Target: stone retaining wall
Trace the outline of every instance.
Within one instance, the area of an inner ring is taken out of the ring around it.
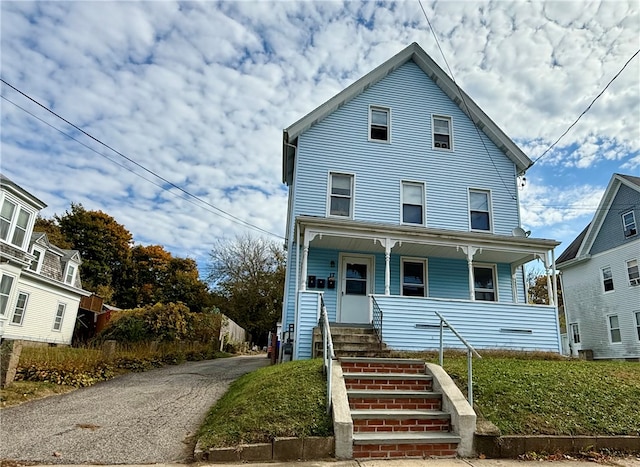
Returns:
[[[331,458],[334,454],[334,437],[309,437],[307,438],[277,438],[271,443],[248,444],[222,448],[211,448],[205,451],[197,445],[194,454],[195,461],[200,462],[205,461],[214,463],[243,462],[314,460]]]

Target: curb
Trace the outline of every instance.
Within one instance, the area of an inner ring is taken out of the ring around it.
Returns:
[[[335,442],[334,437],[308,437],[306,438],[276,438],[270,443],[245,444],[229,447],[203,449],[198,440],[194,452],[194,459],[198,462],[226,463],[231,462],[257,462],[280,461],[313,460],[328,459],[334,457]]]

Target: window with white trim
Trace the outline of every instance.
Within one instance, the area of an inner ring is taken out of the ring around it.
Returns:
[[[471,230],[484,231],[492,231],[491,212],[491,205],[490,192],[485,190],[469,189],[469,206],[470,224]]]
[[[424,225],[424,192],[425,194],[424,184],[413,182],[406,182],[402,181],[402,223]]]
[[[8,199],[4,199],[0,213],[0,239],[6,241],[19,248],[22,248],[25,242],[27,231],[31,216],[29,212]]]
[[[44,252],[42,249],[34,247],[31,252],[35,257],[35,258],[31,263],[29,266],[29,269],[35,272],[40,272],[44,256]]]
[[[330,188],[329,213],[331,216],[352,217],[353,205],[353,175],[336,173],[330,173]]]
[[[609,292],[614,290],[614,286],[611,267],[608,266],[601,269],[601,270],[603,285],[604,292]]]
[[[634,211],[632,210],[622,214],[622,218],[623,228],[625,238],[628,238],[637,235],[637,226],[635,218]]]
[[[0,281],[0,316],[4,316],[6,313],[9,300],[11,293],[12,286],[15,278],[9,275],[2,274]]]
[[[408,259],[403,258],[401,261],[402,265],[401,270],[402,296],[427,297],[426,278],[426,260]]]
[[[444,149],[448,150],[452,149],[451,118],[442,116],[432,116],[433,140],[433,147],[439,149]]]
[[[635,317],[637,336],[638,340],[640,341],[640,311],[636,312],[635,313]]]
[[[626,262],[628,277],[630,286],[640,286],[640,273],[638,261],[637,259],[633,259]]]
[[[25,292],[19,292],[18,296],[11,321],[11,324],[22,325],[26,308],[28,302],[29,294]]]
[[[62,303],[58,303],[56,314],[54,319],[53,330],[56,331],[60,331],[62,327],[62,324],[66,308],[66,304]]]
[[[575,345],[580,343],[580,338],[579,327],[578,323],[573,323],[569,325],[571,330],[572,341]]]
[[[389,108],[370,106],[369,111],[369,140],[378,141],[389,142],[391,138],[391,132],[390,117],[391,113]]]
[[[474,290],[475,300],[482,301],[497,301],[496,276],[496,271],[494,266],[473,266],[474,282]]]
[[[620,329],[618,315],[609,315],[608,318],[609,329],[610,335],[610,339],[611,343],[618,343],[622,342]]]
[[[71,285],[74,285],[75,281],[75,277],[77,269],[76,265],[69,263],[68,263],[66,271],[64,283]]]

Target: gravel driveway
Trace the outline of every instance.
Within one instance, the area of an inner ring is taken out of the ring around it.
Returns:
[[[224,393],[231,382],[243,374],[268,365],[269,360],[262,356],[244,356],[183,364],[140,373],[130,373],[112,380],[66,394],[35,401],[0,411],[0,459],[20,460],[41,463],[81,464],[129,464],[183,462],[190,460],[195,442],[194,436],[209,409]]]

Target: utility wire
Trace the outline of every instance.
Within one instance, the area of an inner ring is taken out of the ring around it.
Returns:
[[[544,157],[578,122],[591,108],[595,102],[599,99],[608,88],[618,77],[624,70],[633,59],[640,53],[640,49],[638,49],[627,61],[623,66],[600,92],[591,102],[587,107],[567,129],[562,133],[558,139],[537,158],[534,161],[532,165],[534,164]]]
[[[498,176],[502,182],[507,192],[513,200],[517,200],[517,197],[512,192],[502,176],[496,165],[494,160],[489,151],[481,134],[478,125],[474,122],[463,92],[462,91],[456,80],[452,70],[447,60],[433,27],[432,26],[421,0],[417,0],[419,4],[430,29],[450,75],[452,80],[455,85],[459,95],[473,124],[478,136],[478,138],[482,144]]]
[[[223,214],[227,216],[226,219],[238,224],[261,232],[277,238],[284,239],[282,236],[269,231],[248,222],[221,209],[205,200],[189,192],[159,175],[141,164],[93,136],[84,130],[50,109],[19,89],[12,85],[0,77],[0,81],[29,100],[88,137],[108,149],[157,178],[188,196],[214,209],[217,212],[208,211],[218,215]],[[4,96],[1,97],[41,121],[45,123],[44,121],[25,109],[15,104]],[[46,124],[69,137],[75,141],[81,142],[53,126],[54,125]],[[105,157],[113,162],[113,160],[94,150],[83,143],[79,143],[95,152]],[[153,183],[162,189],[171,193],[166,187]],[[136,173],[127,168],[133,174],[140,175]],[[147,178],[141,177],[145,180],[151,182]]]

